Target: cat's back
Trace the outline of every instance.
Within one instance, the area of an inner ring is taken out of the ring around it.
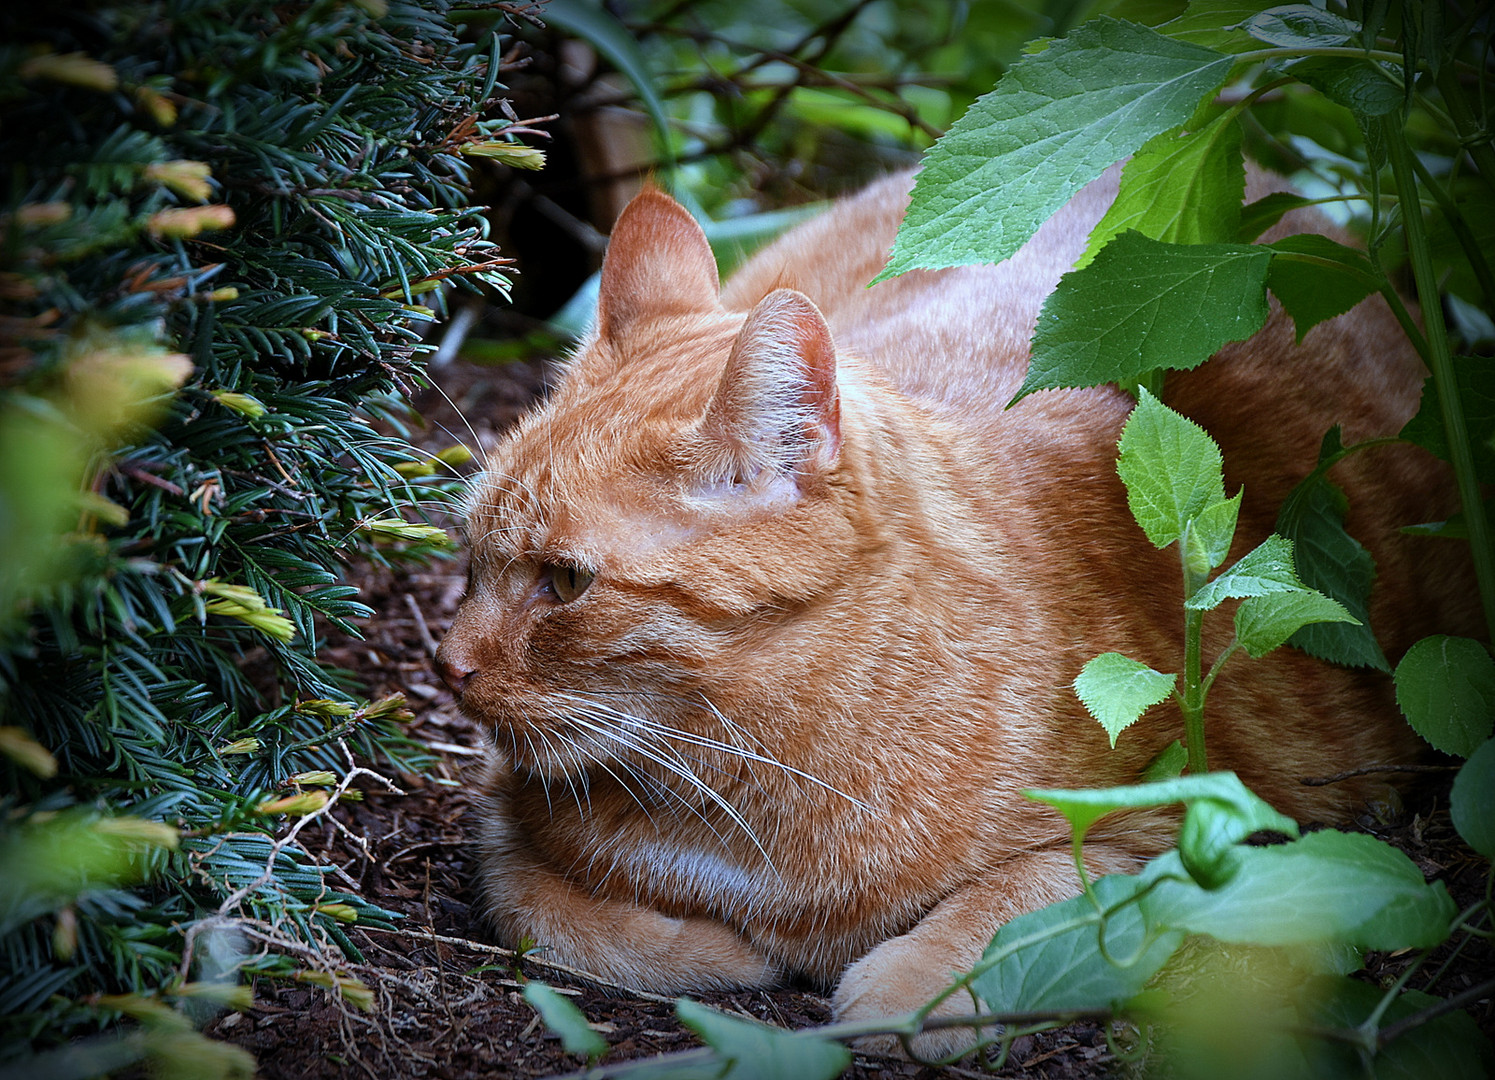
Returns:
[[[745,311],[775,287],[793,287],[807,294],[824,313],[840,350],[872,362],[903,393],[932,402],[948,402],[984,413],[1001,408],[1017,389],[1027,362],[1028,344],[1043,301],[1083,252],[1088,234],[1115,196],[1119,170],[1112,170],[1085,188],[1051,218],[1015,256],[997,265],[974,265],[934,271],[915,270],[868,288],[868,283],[882,271],[910,198],[914,172],[900,172],[883,178],[757,253],[728,281],[721,299],[727,310]]]
[[[1036,535],[1068,529],[1077,501],[1126,518],[1114,469],[1116,441],[1134,400],[1112,385],[1034,394],[1007,408],[1027,372],[1031,338],[1043,303],[1083,253],[1091,231],[1115,198],[1121,170],[1117,165],[1080,191],[1042,226],[1017,254],[1000,264],[909,272],[871,287],[866,286],[884,267],[913,185],[912,172],[887,176],[756,254],[729,282],[722,296],[728,310],[746,310],[771,289],[788,285],[807,293],[825,315],[839,351],[868,361],[920,409],[966,432],[960,459],[969,489],[1005,493],[985,510],[995,520],[1016,513]],[[1249,340],[1226,345],[1213,360],[1193,370],[1168,372],[1163,395],[1168,404],[1198,422],[1222,446],[1230,490],[1245,487],[1240,544],[1255,543],[1274,528],[1277,511],[1295,483],[1313,468],[1324,433],[1338,424],[1345,443],[1395,435],[1418,408],[1425,369],[1382,298],[1374,294],[1352,310],[1316,326],[1299,342],[1292,321],[1273,300],[1266,326]],[[1373,612],[1394,655],[1415,638],[1433,613],[1454,626],[1474,618],[1463,574],[1398,533],[1399,525],[1442,518],[1456,502],[1446,471],[1421,450],[1403,446],[1351,457],[1331,474],[1350,497],[1350,527],[1374,553],[1384,578]],[[1316,231],[1353,243],[1316,211],[1294,211],[1260,238],[1267,243],[1296,232]],[[1249,202],[1286,187],[1283,179],[1248,165],[1244,199]]]

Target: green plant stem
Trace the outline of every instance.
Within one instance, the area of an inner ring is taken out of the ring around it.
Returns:
[[[1208,771],[1205,741],[1203,708],[1207,686],[1201,678],[1202,626],[1203,612],[1186,609],[1184,625],[1185,659],[1184,690],[1179,702],[1185,725],[1185,743],[1187,755],[1187,769],[1191,774],[1202,775]],[[1207,575],[1190,570],[1185,542],[1181,540],[1179,546],[1184,579],[1184,595],[1187,601],[1204,583]]]
[[[1185,665],[1185,688],[1181,703],[1184,721],[1188,771],[1196,776],[1208,772],[1205,742],[1203,706],[1205,689],[1201,677],[1200,644],[1203,612],[1185,611],[1186,652]]]
[[[1401,53],[1378,50],[1368,50],[1361,47],[1343,46],[1283,47],[1268,48],[1237,54],[1234,59],[1237,66],[1275,59],[1310,57],[1337,57],[1383,61],[1400,66],[1405,61]]]
[[[1207,694],[1213,683],[1226,662],[1242,648],[1238,638],[1233,637],[1226,649],[1217,657],[1210,670],[1204,677],[1201,688],[1203,694]]]
[[[1463,145],[1473,160],[1486,186],[1495,189],[1495,149],[1491,143],[1492,135],[1475,116],[1465,98],[1453,65],[1447,65],[1440,71],[1437,81],[1445,106]]]
[[[1426,329],[1428,365],[1437,388],[1444,427],[1470,539],[1471,548],[1488,634],[1495,639],[1495,554],[1491,550],[1489,528],[1475,470],[1468,432],[1455,375],[1429,243],[1423,225],[1411,152],[1399,123],[1383,118],[1381,128],[1402,207],[1406,241]]]
[[[1408,310],[1401,297],[1389,281],[1383,278],[1379,288],[1382,295],[1416,351],[1431,370],[1431,365],[1428,361],[1428,347],[1426,339]]]
[[[1434,986],[1438,983],[1461,954],[1467,945],[1482,934],[1476,927],[1469,924],[1469,920],[1477,916],[1485,916],[1488,903],[1482,899],[1464,910],[1454,921],[1450,931],[1450,935],[1462,930],[1467,931],[1455,947],[1444,959],[1441,965],[1427,980],[1421,989],[1425,993],[1432,994]]]
[[[1488,309],[1495,312],[1495,276],[1467,222],[1451,197],[1424,166],[1419,158],[1414,154],[1411,159],[1414,170],[1423,186],[1431,195],[1442,211],[1450,229],[1464,253],[1484,295],[1484,300]]]
[[[1191,879],[1170,874],[1161,874],[1143,888],[1108,908],[1099,908],[1094,912],[1042,929],[1016,941],[1011,941],[999,949],[988,951],[970,971],[963,973],[931,1000],[911,1015],[922,1023],[947,999],[963,990],[968,990],[980,976],[1018,951],[1086,926],[1103,926],[1106,920],[1125,907],[1136,904],[1161,885],[1170,881],[1186,883]]]
[[[1481,999],[1495,989],[1495,977],[1480,983],[1386,1027],[1378,1032],[1376,1039],[1378,1047],[1383,1047],[1410,1030]]]
[[[1391,987],[1387,988],[1382,998],[1366,1019],[1359,1025],[1358,1030],[1369,1046],[1373,1048],[1379,1029],[1380,1022],[1386,1011],[1397,1000],[1402,990],[1431,954],[1431,949],[1423,949],[1417,956],[1401,973]]]

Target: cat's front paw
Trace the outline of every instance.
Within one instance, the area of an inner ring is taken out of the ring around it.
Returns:
[[[627,905],[611,907],[599,903],[595,922],[571,921],[564,926],[553,923],[540,933],[520,929],[509,936],[517,939],[528,936],[542,944],[544,957],[630,988],[664,994],[752,988],[771,988],[783,983],[782,969],[728,926],[707,918],[674,918],[649,909]]]
[[[845,970],[833,997],[833,1009],[838,1020],[861,1022],[903,1016],[924,1006],[952,983],[959,973],[942,971],[939,965],[930,963],[917,939],[907,935],[884,943]],[[921,1032],[910,1040],[912,1052],[919,1059],[930,1061],[967,1053],[977,1046],[979,1032],[966,1025]],[[975,1012],[971,996],[963,991],[952,995],[933,1011],[931,1017],[973,1016]],[[874,1035],[855,1040],[853,1045],[860,1050],[888,1054],[901,1054],[904,1047],[896,1035]],[[987,1038],[995,1037],[998,1029],[989,1027],[979,1034]]]

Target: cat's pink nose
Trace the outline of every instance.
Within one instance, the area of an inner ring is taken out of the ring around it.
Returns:
[[[438,674],[455,695],[460,695],[463,691],[470,678],[474,674],[474,670],[466,665],[457,663],[443,650],[438,650],[434,663],[435,668]]]

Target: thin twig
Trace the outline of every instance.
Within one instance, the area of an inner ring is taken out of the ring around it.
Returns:
[[[536,965],[566,976],[579,982],[601,989],[622,994],[642,1000],[672,1005],[675,999],[628,987],[591,972],[531,954],[523,955],[509,948],[432,932],[405,928],[387,929],[370,925],[362,928],[368,933],[377,931],[459,947],[470,951],[488,954],[517,962]]]
[[[405,602],[411,613],[421,640],[429,656],[434,658],[437,652],[438,644],[430,630],[419,604],[411,593],[407,592],[403,594]]]
[[[1427,764],[1382,765],[1378,764],[1339,773],[1328,777],[1316,778],[1299,778],[1299,783],[1306,786],[1323,786],[1359,776],[1386,773],[1426,773],[1455,771],[1459,766],[1451,766]]]
[[[1495,991],[1495,977],[1484,981],[1384,1028],[1377,1034],[1377,1046],[1383,1047],[1406,1032],[1429,1022],[1447,1013],[1464,1007]]]

